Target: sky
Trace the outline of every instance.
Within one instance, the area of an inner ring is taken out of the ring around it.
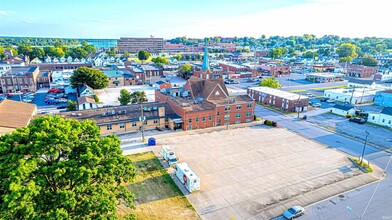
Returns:
[[[314,34],[318,37],[325,35],[338,35],[342,37],[392,37],[390,10],[392,2],[388,0],[247,0],[32,0],[0,0],[0,36],[39,37],[84,38],[104,38],[117,39],[121,37],[147,37],[151,36],[169,39],[176,37],[200,38],[217,36],[228,37],[259,37],[264,34],[268,36],[285,36],[309,34]]]

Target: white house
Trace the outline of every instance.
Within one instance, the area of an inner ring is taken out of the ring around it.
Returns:
[[[378,90],[369,89],[363,88],[359,88],[355,89],[353,88],[351,89],[335,89],[325,90],[324,93],[324,97],[327,98],[342,102],[347,102],[351,104],[358,104],[368,102],[373,102],[374,100],[375,95]]]
[[[72,57],[70,56],[68,56],[67,59],[67,63],[72,63],[73,61]]]
[[[386,126],[392,128],[392,107],[384,107],[382,111],[379,113],[369,113],[368,120],[368,122],[374,123],[382,126]]]
[[[95,59],[94,62],[94,66],[101,67],[99,66],[103,66],[103,60],[99,57]]]
[[[67,62],[66,61],[65,57],[61,57],[60,60],[61,63]]]
[[[50,56],[47,56],[45,60],[46,63],[52,63],[52,60]]]
[[[94,98],[83,96],[82,96],[78,98],[78,110],[81,110],[94,109],[98,108],[98,106],[95,101]]]
[[[59,59],[58,58],[54,58],[52,62],[54,63],[58,63],[59,61]]]
[[[331,112],[338,115],[342,116],[346,117],[345,116],[349,114],[349,115],[353,116],[354,115],[356,110],[355,109],[353,106],[349,105],[343,105],[338,104],[334,105],[331,109]]]
[[[351,78],[348,82],[348,88],[365,88],[374,89],[376,88],[376,84],[375,81],[371,80],[366,80],[356,79]]]
[[[92,88],[86,85],[83,85],[80,89],[80,95],[79,95],[80,97],[85,96],[90,96],[88,97],[94,96],[95,93],[94,92]]]

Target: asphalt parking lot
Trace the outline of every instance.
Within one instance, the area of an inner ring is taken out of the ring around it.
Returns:
[[[59,106],[65,105],[68,103],[61,103],[50,105],[46,104],[45,101],[45,97],[47,94],[47,92],[41,91],[37,91],[34,96],[34,100],[33,100],[32,104],[36,104],[38,109],[42,109],[51,108],[55,109]],[[7,99],[17,101],[21,101],[20,98],[24,96],[21,93],[20,97],[18,94],[14,94],[13,97]],[[77,101],[77,99],[76,94],[68,94],[68,100]]]
[[[311,123],[316,124],[319,126],[341,133],[357,139],[364,140],[365,136],[365,131],[369,131],[368,142],[372,143],[382,148],[387,149],[392,148],[392,130],[378,126],[367,123],[365,124],[359,124],[352,122],[350,122],[347,118],[340,116],[332,114],[320,114],[320,115],[309,117],[307,121]]]
[[[376,180],[372,175],[362,173],[348,160],[346,155],[335,150],[282,128],[274,128],[261,125],[227,130],[196,130],[179,133],[173,133],[156,136],[158,146],[152,148],[155,154],[160,157],[159,148],[163,145],[171,145],[175,150],[180,162],[187,162],[190,167],[201,179],[201,190],[187,195],[188,199],[192,204],[202,219],[268,219],[278,216],[286,209],[294,204],[304,206]]]

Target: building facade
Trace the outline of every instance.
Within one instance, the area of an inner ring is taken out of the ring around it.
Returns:
[[[1,91],[4,93],[27,92],[35,92],[37,89],[37,77],[39,73],[39,67],[33,66],[28,66],[24,67],[14,67],[9,70],[10,71],[5,72],[0,75],[0,83]]]
[[[117,45],[118,45],[119,54],[120,53],[128,52],[131,53],[136,53],[141,50],[145,50],[151,53],[161,53],[163,50],[163,38],[129,38],[121,37],[118,41]]]
[[[309,97],[305,96],[280,90],[267,87],[252,87],[247,90],[248,95],[253,98],[261,104],[273,106],[278,109],[285,111],[294,112],[300,112],[307,111],[309,102]]]
[[[175,128],[181,128],[185,130],[201,129],[211,127],[252,122],[254,119],[254,100],[247,95],[235,96],[229,96],[226,88],[223,79],[210,79],[208,80],[202,79],[192,76],[183,87],[177,88],[165,89],[165,91],[155,90],[155,97],[156,101],[167,102],[180,117],[181,117],[182,121],[175,124]]]
[[[380,91],[376,92],[374,100],[374,104],[376,105],[388,107],[392,107],[392,90],[386,90],[384,91]]]
[[[92,64],[90,63],[31,63],[30,66],[37,66],[39,67],[41,71],[57,71],[70,70],[74,70],[80,67],[87,67],[92,68]]]
[[[368,120],[368,122],[374,123],[379,125],[384,126],[391,128],[392,128],[392,107],[384,107],[381,112],[377,113],[369,113]]]
[[[377,66],[375,67],[360,65],[349,65],[347,68],[347,75],[352,77],[361,78],[367,78],[372,76],[378,72],[378,68]]]

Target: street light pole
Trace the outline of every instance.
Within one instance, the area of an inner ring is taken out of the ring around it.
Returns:
[[[362,166],[363,159],[365,151],[366,143],[367,145],[367,140],[369,133],[368,131],[365,131],[366,134],[365,141],[363,149],[361,158],[360,159],[360,166]]]
[[[141,126],[142,140],[143,144],[145,140],[144,133],[144,127],[145,119],[143,111],[143,105],[141,105],[141,118],[140,116],[139,121],[141,121],[142,125]]]

